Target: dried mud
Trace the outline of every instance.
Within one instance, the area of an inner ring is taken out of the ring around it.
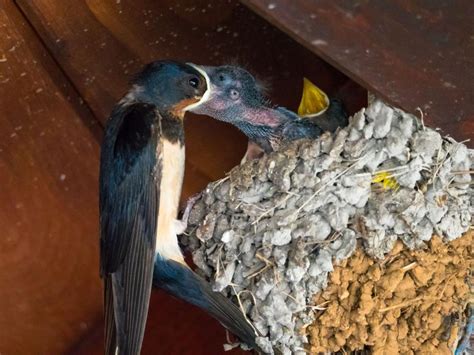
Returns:
[[[314,322],[308,329],[312,353],[362,350],[369,348],[372,354],[448,354],[453,352],[460,334],[460,326],[465,318],[464,311],[468,303],[473,301],[473,294],[468,285],[473,285],[470,273],[474,265],[474,232],[469,232],[464,236],[445,245],[439,237],[433,237],[427,249],[411,251],[399,241],[384,261],[379,263],[358,248],[353,256],[341,262],[330,275],[328,287],[322,292],[314,297],[314,304],[326,309],[319,312]]]
[[[377,342],[394,343],[386,348],[406,347],[394,344],[397,340],[392,332],[383,333],[392,324],[400,327],[400,338],[406,323],[391,323],[409,317],[411,308],[435,302],[423,298],[423,302],[415,300],[425,288],[441,293],[437,285],[444,285],[443,270],[450,276],[449,252],[445,260],[436,256],[443,248],[440,241],[435,242],[436,253],[424,255],[415,268],[406,272],[389,274],[380,281],[384,271],[406,266],[413,262],[401,245],[410,250],[427,250],[433,235],[438,235],[446,244],[460,237],[469,230],[474,212],[474,198],[471,172],[474,167],[474,151],[432,129],[423,126],[414,116],[377,100],[351,117],[349,125],[332,134],[327,132],[317,139],[295,141],[257,160],[249,161],[233,169],[226,178],[209,184],[195,204],[190,216],[187,235],[180,240],[192,253],[197,270],[211,282],[215,291],[221,292],[238,304],[261,335],[257,340],[260,347],[270,354],[276,349],[284,355],[305,355],[309,344],[308,333],[301,331],[315,322],[318,309],[313,307],[314,295],[326,290],[334,265],[353,256],[356,251],[367,253],[365,264],[370,272],[389,255],[403,254],[381,267],[379,274],[362,272],[352,275],[357,268],[346,263],[345,277],[361,275],[347,287],[334,285],[329,289],[347,302],[356,302],[363,312],[380,318],[380,326],[371,318],[364,318],[352,307],[338,323],[331,324],[333,313],[342,309],[337,302],[326,310],[328,325],[321,328],[323,341],[332,343],[317,345],[313,336],[313,348],[323,350],[325,346],[344,348],[346,340],[354,342],[354,347]],[[392,306],[406,301],[415,302],[410,306],[375,313],[375,309]],[[412,339],[408,322],[406,343],[417,342],[430,346],[423,337]],[[432,320],[420,318],[415,324],[421,333]],[[360,298],[369,304],[374,296],[372,311],[363,307]],[[360,284],[362,278],[371,276],[373,284]],[[420,271],[422,266],[435,274],[427,276]],[[436,308],[432,304],[426,312],[436,314]],[[443,297],[448,300],[451,289],[445,289]],[[453,295],[464,288],[460,285],[454,288]],[[406,294],[401,292],[397,286],[407,288]],[[448,307],[444,301],[439,307]],[[454,276],[447,283],[457,280]]]

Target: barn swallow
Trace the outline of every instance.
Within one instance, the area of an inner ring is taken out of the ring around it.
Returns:
[[[104,281],[105,335],[105,354],[138,355],[142,345],[152,285],[162,288],[176,296],[206,309],[251,346],[255,346],[255,332],[234,304],[220,294],[212,292],[211,288],[188,267],[178,244],[177,235],[184,231],[185,223],[177,220],[177,216],[184,171],[184,133],[183,124],[184,114],[208,95],[206,80],[200,72],[191,66],[171,61],[158,61],[147,65],[141,73],[137,75],[129,92],[114,108],[106,126],[104,139],[101,149],[100,174],[100,274]]]
[[[202,66],[195,66],[205,72],[208,88],[208,99],[193,107],[191,111],[199,114],[203,114],[232,124],[238,128],[248,137],[250,142],[257,146],[263,151],[267,153],[277,149],[282,142],[305,138],[317,138],[325,131],[334,131],[339,127],[348,124],[347,114],[340,100],[332,99],[328,101],[328,107],[318,114],[314,114],[303,117],[283,107],[276,107],[263,95],[264,90],[250,73],[242,68],[234,66],[222,66],[218,67]],[[254,152],[251,156],[258,152]]]

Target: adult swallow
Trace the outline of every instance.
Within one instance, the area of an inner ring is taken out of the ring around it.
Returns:
[[[176,236],[184,231],[185,223],[177,220],[177,216],[184,171],[184,136],[183,123],[184,113],[206,97],[207,89],[206,80],[200,72],[191,66],[171,61],[158,61],[150,64],[136,77],[128,94],[115,106],[107,123],[101,151],[100,172],[100,274],[104,281],[105,337],[105,354],[136,355],[140,353],[146,322],[152,284],[210,311],[243,340],[255,347],[255,331],[231,301],[216,293],[186,265]]]
[[[347,125],[347,114],[340,100],[336,99],[328,100],[328,106],[318,114],[308,115],[308,117],[301,117],[297,114],[283,107],[274,107],[263,94],[264,90],[250,73],[242,68],[234,66],[222,66],[218,67],[202,66],[196,66],[206,73],[208,89],[208,99],[195,106],[190,111],[210,116],[219,120],[231,123],[242,131],[249,139],[250,143],[249,148],[256,145],[263,151],[267,153],[277,149],[282,142],[305,138],[317,138],[325,131],[335,131],[338,127]],[[248,151],[246,156],[252,158],[258,151]]]

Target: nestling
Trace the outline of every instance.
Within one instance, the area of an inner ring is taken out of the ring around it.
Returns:
[[[283,107],[274,107],[264,95],[261,87],[252,75],[244,69],[236,66],[222,66],[218,67],[204,66],[195,66],[205,72],[208,86],[207,98],[191,109],[195,113],[207,115],[219,120],[230,123],[238,128],[248,137],[250,142],[257,144],[265,153],[277,149],[282,142],[305,138],[317,138],[325,131],[334,131],[339,127],[347,125],[348,116],[340,100],[336,99],[327,100],[327,107],[318,114],[314,114],[304,118],[293,112]],[[253,152],[248,151],[247,157],[254,158]]]

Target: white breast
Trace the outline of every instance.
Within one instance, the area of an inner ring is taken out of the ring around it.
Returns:
[[[171,143],[166,140],[162,140],[160,156],[162,163],[162,170],[160,188],[159,212],[157,229],[156,252],[166,259],[171,259],[184,264],[184,259],[177,240],[176,221],[184,173],[185,152],[184,147],[179,144],[179,142]]]

